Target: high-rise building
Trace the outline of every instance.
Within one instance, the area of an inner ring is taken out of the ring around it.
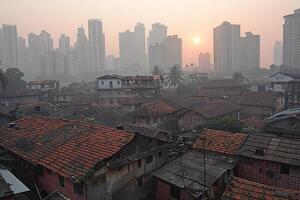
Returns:
[[[88,25],[89,45],[89,56],[91,71],[96,71],[105,69],[105,38],[102,27],[102,21],[99,19],[89,19],[88,21]]]
[[[284,16],[285,22],[283,26],[283,65],[286,67],[299,68],[300,70],[300,9],[294,10],[294,14],[292,14]]]
[[[283,45],[281,41],[276,41],[274,45],[273,52],[273,64],[277,65],[275,66],[280,66],[282,65],[283,49]]]
[[[0,56],[1,56],[0,61],[1,59],[1,65],[7,68],[8,67],[16,67],[18,64],[18,52],[17,50],[18,46],[18,42],[17,29],[16,25],[13,25],[3,24],[2,28],[0,32],[0,43],[1,47],[0,48],[1,52],[2,52]]]
[[[149,51],[149,57],[150,71],[152,71],[153,70],[155,66],[157,66],[165,72],[168,72],[170,68],[176,65],[180,67],[182,66],[182,40],[176,35],[172,35],[174,36],[169,36],[165,38],[161,44],[155,43],[157,44],[151,45],[150,44]]]
[[[108,55],[106,58],[106,65],[107,69],[112,70],[119,70],[119,59],[113,55]]]
[[[85,35],[85,31],[83,27],[79,27],[77,30],[77,40],[75,44],[75,48],[77,55],[77,61],[76,65],[75,74],[80,74],[88,71],[89,61],[89,49],[87,36]]]
[[[260,36],[258,35],[253,35],[253,33],[249,32],[245,32],[246,36],[241,38],[241,71],[249,71],[257,69],[260,67]]]
[[[29,33],[28,36],[28,49],[27,66],[27,70],[33,72],[29,75],[32,75],[31,79],[32,78],[36,77],[37,75],[41,75],[40,58],[41,50],[40,52],[41,46],[39,35],[38,35],[34,33]],[[43,76],[46,76],[45,71],[44,72]]]
[[[164,40],[167,36],[167,26],[164,25],[160,23],[154,23],[156,24],[152,24],[152,30],[150,30],[149,34],[148,43],[148,47],[150,47],[150,45],[161,44],[162,44]]]
[[[51,38],[51,34],[47,32],[44,30],[42,30],[39,36],[40,49],[39,49],[41,54],[46,54],[50,52],[53,52],[53,39]]]
[[[70,37],[66,36],[65,34],[61,34],[60,38],[59,39],[59,51],[65,55],[67,55],[70,49]]]
[[[235,25],[228,22],[224,22],[219,26],[213,29],[214,35],[214,68],[215,72],[230,73],[234,72],[235,71],[240,71],[241,57],[241,46],[240,29],[240,25]]]
[[[18,50],[18,66],[21,70],[25,69],[27,54],[26,40],[24,38],[20,37],[18,39],[17,52]]]
[[[198,66],[199,70],[198,71],[203,73],[207,73],[211,71],[211,66],[210,55],[207,51],[207,53],[200,53],[198,57]]]
[[[140,23],[138,23],[134,28],[134,32],[132,32],[128,30],[124,32],[119,33],[119,47],[120,63],[120,67],[122,71],[131,72],[141,72],[145,71],[146,59],[145,29],[144,25]]]

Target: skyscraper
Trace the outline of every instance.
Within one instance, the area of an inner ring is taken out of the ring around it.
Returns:
[[[39,49],[41,54],[46,54],[50,52],[53,52],[53,39],[51,38],[51,34],[47,32],[44,30],[42,30],[39,36],[40,49]]]
[[[13,25],[3,24],[0,34],[0,46],[1,44],[0,50],[2,51],[1,56],[1,65],[5,67],[16,67],[18,64],[18,55],[17,48],[18,44],[17,37],[18,39],[17,33],[17,29],[16,25]]]
[[[102,27],[102,21],[99,19],[89,19],[88,22],[89,45],[89,54],[91,71],[96,71],[105,69],[105,38]]]
[[[75,48],[77,55],[76,73],[79,74],[83,73],[88,71],[89,61],[89,51],[88,40],[85,34],[85,31],[83,27],[79,27],[77,30],[77,40],[75,44]]]
[[[300,9],[294,10],[294,14],[292,14],[284,16],[285,22],[283,26],[283,65],[287,67],[297,68],[300,69]]]
[[[200,53],[198,57],[198,64],[199,72],[207,73],[211,71],[211,68],[210,55],[207,51],[207,53]]]
[[[152,24],[152,30],[150,30],[149,35],[148,44],[149,48],[151,46],[149,45],[162,44],[164,40],[167,36],[167,26],[164,25],[160,23],[154,23],[156,24]]]
[[[273,52],[273,65],[274,63],[277,67],[278,66],[282,65],[283,49],[283,45],[281,41],[276,41],[274,45]]]
[[[241,71],[249,71],[257,69],[260,67],[260,36],[258,35],[253,35],[253,33],[249,32],[247,32],[245,37],[242,37],[241,40]]]
[[[164,46],[165,45],[156,43],[157,44],[150,44],[148,54],[149,55],[149,59],[150,71],[153,71],[154,67],[157,66],[161,69],[165,68],[164,65],[165,61],[164,50]]]
[[[26,40],[24,38],[20,37],[18,39],[17,52],[18,50],[18,65],[21,70],[25,69],[27,54]]]
[[[145,29],[143,24],[139,23],[134,27],[134,31],[132,32],[128,30],[124,32],[119,33],[119,47],[120,63],[120,67],[122,71],[131,72],[141,72],[145,71],[146,52],[145,45]]]
[[[241,46],[240,29],[240,25],[235,25],[228,22],[224,22],[219,26],[213,29],[214,35],[214,69],[216,72],[229,73],[240,70],[241,58]]]
[[[65,34],[61,34],[60,38],[59,39],[59,51],[65,55],[67,55],[70,49],[70,37],[66,36]]]
[[[164,72],[168,72],[170,68],[176,65],[177,65],[180,67],[182,67],[182,42],[181,38],[178,37],[178,35],[172,35],[174,36],[169,36],[165,39],[163,43],[164,49]]]

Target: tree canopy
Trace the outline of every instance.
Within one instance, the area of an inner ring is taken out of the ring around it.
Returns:
[[[182,70],[178,65],[174,65],[170,70],[170,71],[167,76],[166,83],[169,87],[171,87],[175,88],[180,84],[184,82],[184,80],[182,76],[183,74]]]
[[[24,90],[26,87],[26,83],[23,79],[24,75],[22,71],[21,71],[17,68],[8,68],[5,72],[4,74],[7,79],[7,83],[5,92],[14,93],[18,91]]]

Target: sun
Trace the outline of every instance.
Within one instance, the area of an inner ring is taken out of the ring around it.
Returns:
[[[194,37],[193,39],[193,43],[196,45],[200,44],[201,42],[201,41],[200,37]]]

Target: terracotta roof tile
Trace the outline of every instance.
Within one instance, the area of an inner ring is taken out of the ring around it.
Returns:
[[[110,157],[119,151],[134,138],[134,134],[128,133],[124,131],[114,129],[99,125],[96,125],[85,122],[77,121],[72,121],[58,118],[48,117],[31,117],[33,116],[20,119],[16,123],[20,130],[4,127],[0,127],[0,145],[28,161],[36,165],[41,165],[67,178],[75,177],[78,178],[83,176],[99,162]]]
[[[157,102],[148,103],[144,104],[139,108],[135,110],[132,112],[130,113],[134,116],[159,116],[163,115],[170,114],[176,111],[176,109],[172,107],[163,101],[155,101]]]
[[[246,134],[239,133],[235,133],[224,131],[205,129],[193,145],[194,150],[195,149],[202,149],[215,152],[232,155],[236,155],[243,144],[247,136]]]
[[[246,200],[250,199],[253,200],[259,200],[263,199],[268,200],[283,200],[300,199],[300,191],[294,191],[280,188],[273,186],[271,186],[250,181],[236,177],[233,177],[233,179],[227,187],[221,199],[222,200],[241,200],[239,199]]]

